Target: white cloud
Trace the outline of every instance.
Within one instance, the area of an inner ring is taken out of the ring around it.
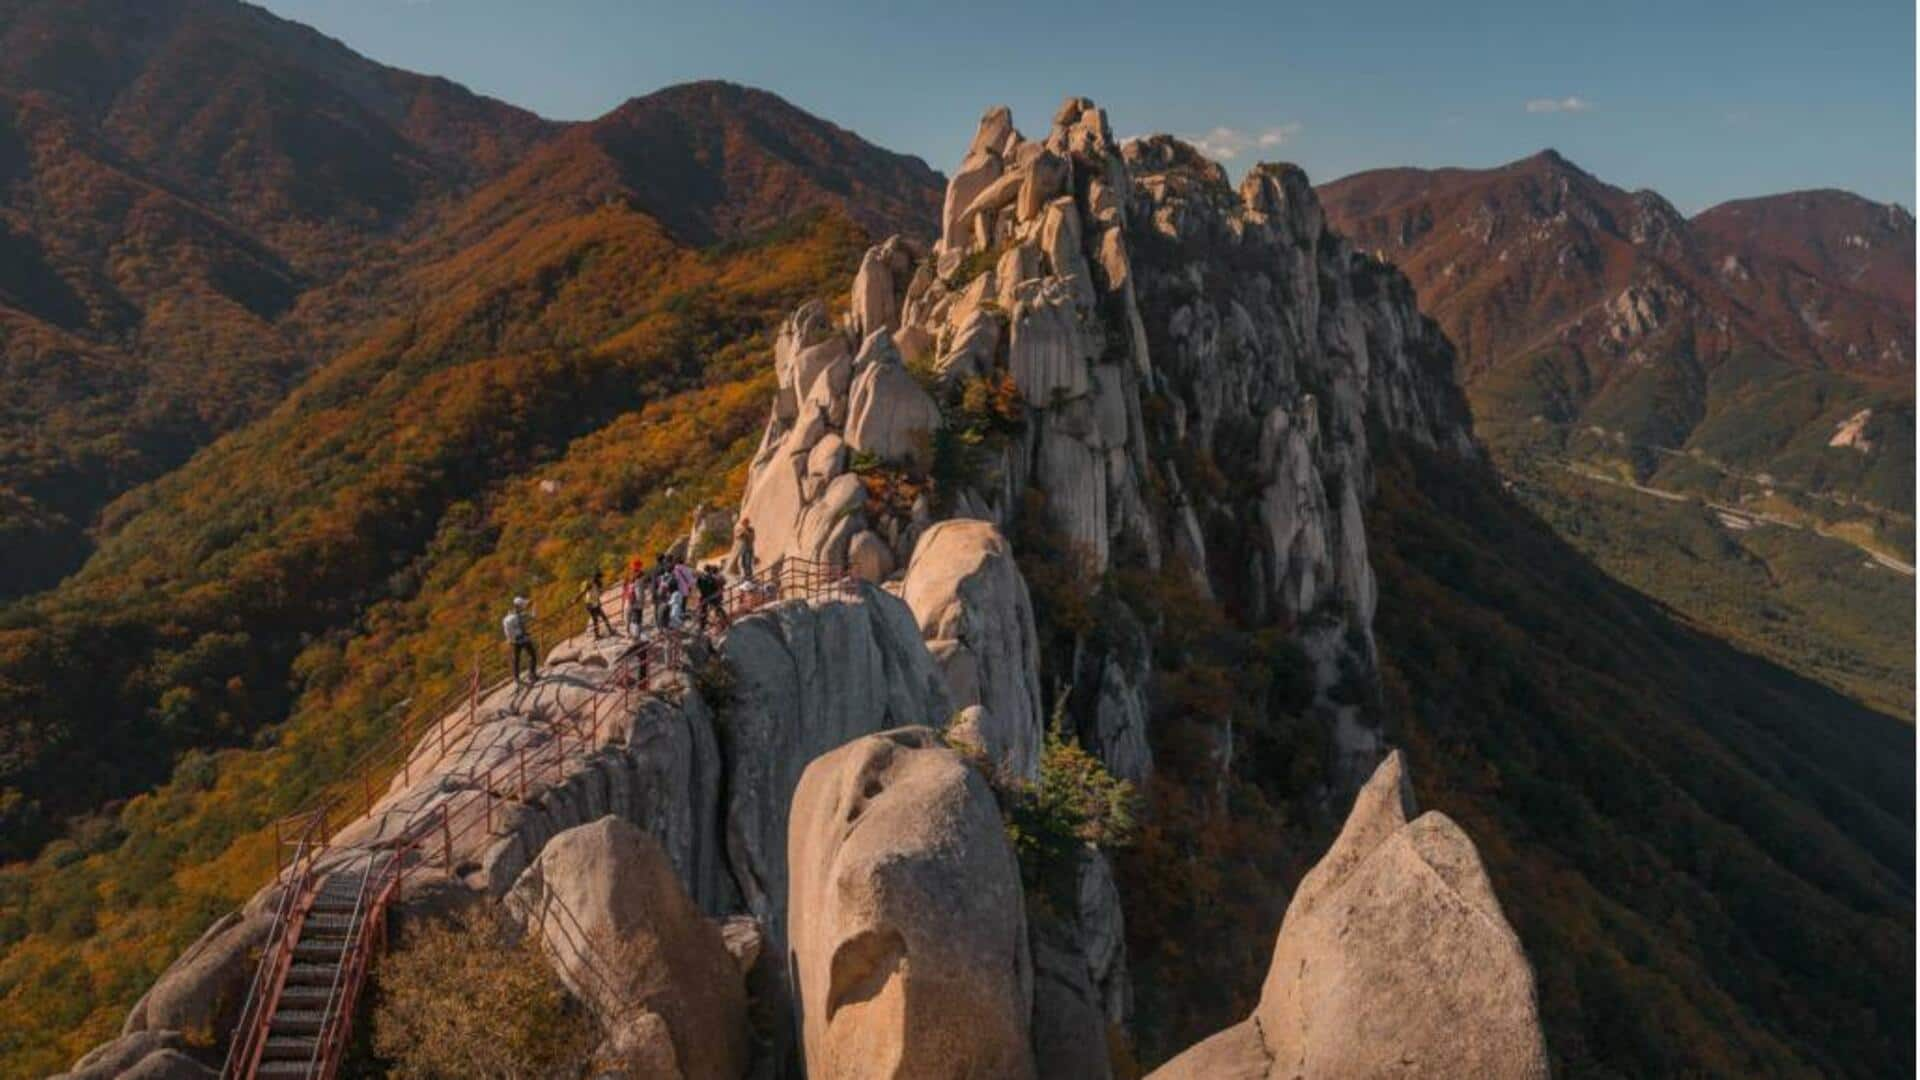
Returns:
[[[1269,150],[1282,146],[1300,133],[1304,127],[1298,122],[1290,122],[1255,131],[1247,131],[1223,126],[1217,127],[1201,135],[1188,136],[1184,139],[1206,156],[1221,161],[1230,161],[1251,150]]]
[[[1570,96],[1562,98],[1537,98],[1525,102],[1525,110],[1529,113],[1560,113],[1567,112],[1574,113],[1591,111],[1593,107],[1591,102],[1579,96]]]

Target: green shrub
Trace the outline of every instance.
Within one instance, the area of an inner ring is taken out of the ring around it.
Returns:
[[[949,731],[947,742],[985,776],[999,803],[1006,831],[1017,857],[1027,898],[1044,912],[1061,913],[1073,911],[1080,860],[1088,849],[1111,850],[1129,846],[1135,839],[1135,795],[1132,783],[1112,777],[1099,758],[1056,730],[1050,730],[1043,746],[1038,780],[1030,782],[1007,772],[969,737]]]

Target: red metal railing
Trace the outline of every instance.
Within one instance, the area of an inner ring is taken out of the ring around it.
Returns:
[[[448,874],[456,872],[455,850],[478,830],[495,837],[503,802],[528,803],[547,787],[566,778],[570,737],[573,753],[594,753],[611,718],[631,710],[637,695],[659,693],[652,685],[656,676],[684,668],[689,644],[712,629],[723,631],[736,619],[780,600],[852,597],[858,590],[844,570],[811,560],[782,558],[754,575],[724,587],[712,615],[720,624],[710,628],[697,606],[687,611],[683,625],[656,629],[617,659],[612,677],[586,708],[571,708],[550,722],[546,741],[523,742],[487,768],[456,776],[458,791],[406,825],[395,839],[377,845],[387,857],[377,874],[364,874],[349,937],[341,958],[308,1075],[329,1078],[337,1069],[349,1037],[353,1011],[373,955],[384,947],[386,911],[402,891],[408,873],[437,864]],[[506,684],[505,677],[485,683],[486,666],[477,661],[466,691],[467,708],[460,711],[454,694],[410,718],[354,759],[352,794],[321,795],[305,808],[274,823],[276,852],[294,852],[275,872],[286,884],[223,1069],[223,1076],[252,1078],[258,1070],[302,924],[319,883],[312,869],[337,829],[372,813],[386,784],[397,772],[407,784],[420,757],[436,750],[439,762],[465,746],[479,727],[479,701]],[[536,629],[550,629],[558,613],[541,620]],[[357,800],[353,813],[339,814]]]
[[[264,1049],[272,1015],[276,1011],[286,972],[292,961],[292,943],[296,940],[312,899],[313,862],[324,846],[319,837],[325,826],[324,817],[317,816],[293,843],[294,852],[287,867],[279,873],[283,890],[278,900],[269,932],[261,947],[262,956],[251,983],[222,1069],[222,1076],[253,1076]]]

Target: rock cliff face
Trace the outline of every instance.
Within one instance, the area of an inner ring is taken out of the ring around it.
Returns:
[[[1259,1005],[1249,1019],[1200,1043],[1152,1074],[1156,1080],[1232,1077],[1371,1077],[1399,1075],[1543,1078],[1549,1074],[1532,970],[1502,912],[1472,842],[1452,821],[1436,811],[1408,821],[1413,799],[1398,753],[1385,760],[1362,791],[1333,848],[1302,881],[1285,915]]]
[[[932,655],[944,673],[954,708],[980,707],[972,722],[975,736],[991,759],[1020,778],[1037,778],[1043,731],[1038,649],[1030,596],[1007,541],[989,522],[952,519],[930,527],[917,544],[901,584],[902,597],[912,611]]]
[[[777,948],[784,949],[787,914],[789,811],[794,792],[808,763],[852,740],[895,727],[944,723],[950,709],[944,686],[905,604],[879,589],[867,587],[855,601],[784,605],[740,621],[724,638],[719,649],[735,681],[724,700],[714,702],[725,763],[724,791],[715,793],[723,817],[726,863],[743,904],[766,925]]]

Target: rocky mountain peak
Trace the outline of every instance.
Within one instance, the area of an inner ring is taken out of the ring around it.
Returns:
[[[895,236],[863,258],[844,317],[835,324],[818,302],[801,307],[781,330],[774,355],[780,390],[749,477],[741,513],[754,524],[760,563],[788,554],[857,568],[881,581],[904,570],[931,524],[951,516],[1044,529],[1090,582],[1117,564],[1182,568],[1200,589],[1256,618],[1298,624],[1324,691],[1370,665],[1374,589],[1360,509],[1371,492],[1369,426],[1471,457],[1476,454],[1451,370],[1451,347],[1419,310],[1406,280],[1331,233],[1306,175],[1291,165],[1258,165],[1235,190],[1219,165],[1163,134],[1116,144],[1103,109],[1077,96],[1064,102],[1044,139],[1024,137],[1005,108],[987,110],[944,196],[940,237],[929,249]],[[1076,722],[1093,746],[1126,746],[1143,691],[1124,665],[1097,665],[1102,688]],[[1326,700],[1327,722],[1342,731],[1355,783],[1379,751],[1358,708]],[[1142,774],[1146,765],[1116,750],[1112,764],[1123,773]],[[1230,553],[1208,536],[1236,535],[1246,546]]]

